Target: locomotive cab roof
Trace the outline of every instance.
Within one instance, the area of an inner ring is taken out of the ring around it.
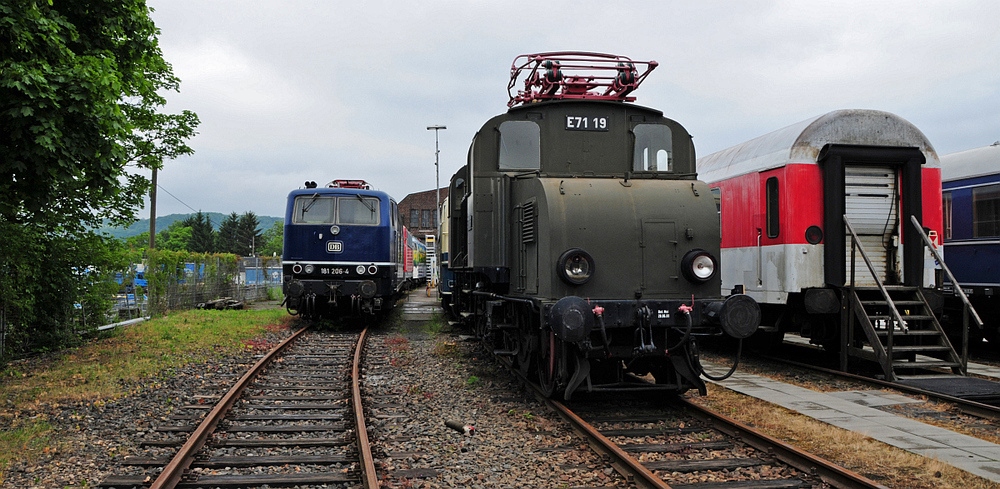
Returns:
[[[549,177],[648,179],[692,179],[696,178],[694,145],[690,135],[681,124],[663,115],[659,110],[638,105],[600,99],[556,99],[515,106],[487,121],[477,133],[470,151],[469,161],[477,175],[496,173],[515,175],[530,174]]]

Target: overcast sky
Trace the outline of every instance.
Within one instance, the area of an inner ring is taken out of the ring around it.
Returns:
[[[181,80],[180,93],[168,92],[166,111],[194,110],[202,120],[192,144],[196,154],[167,162],[159,174],[158,215],[203,211],[283,216],[286,193],[310,179],[322,184],[337,178],[364,179],[399,200],[411,193],[435,188],[434,135],[428,125],[447,125],[440,133],[440,181],[443,186],[464,162],[472,136],[488,118],[505,111],[511,62],[520,54],[567,50],[601,52],[660,62],[658,67],[635,93],[638,104],[657,108],[689,129],[699,157],[831,110],[854,108],[887,110],[920,127],[941,155],[988,145],[1000,139],[1000,1],[627,1],[350,1],[149,0],[164,56]]]

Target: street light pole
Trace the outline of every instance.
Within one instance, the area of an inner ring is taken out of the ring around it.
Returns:
[[[434,130],[435,134],[435,189],[436,205],[434,217],[435,231],[435,248],[434,263],[432,263],[432,283],[436,284],[437,276],[437,263],[440,246],[438,242],[439,238],[440,222],[440,196],[439,191],[440,187],[439,182],[439,138],[438,140],[439,131],[447,128],[443,125],[427,126],[427,130]]]

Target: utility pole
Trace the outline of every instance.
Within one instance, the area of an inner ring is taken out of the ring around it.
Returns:
[[[156,222],[156,201],[157,179],[157,170],[155,166],[152,170],[150,197],[150,220],[149,243],[149,249],[155,249]]]
[[[440,250],[439,240],[440,222],[440,212],[439,157],[439,141],[438,137],[439,131],[447,128],[443,125],[427,126],[427,130],[434,130],[435,134],[435,191],[436,204],[434,218],[435,240],[435,246],[434,263],[431,264],[431,269],[432,283],[436,285],[437,279],[437,263]]]

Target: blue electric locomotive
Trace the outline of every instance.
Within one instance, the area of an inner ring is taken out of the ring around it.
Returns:
[[[305,188],[290,191],[287,200],[284,229],[284,247],[282,256],[284,305],[291,314],[312,318],[323,316],[373,316],[392,307],[401,295],[407,283],[403,268],[404,247],[402,226],[398,218],[397,203],[384,192],[374,190],[363,180],[335,180],[319,188],[315,182],[306,182]]]
[[[1000,323],[997,319],[1000,313],[1000,217],[1000,141],[988,146],[941,156],[942,165],[945,261],[985,324],[981,331],[975,326],[970,327],[970,338],[984,337],[995,347],[1000,341]],[[945,306],[949,316],[957,323],[961,321],[961,310],[950,294]]]

